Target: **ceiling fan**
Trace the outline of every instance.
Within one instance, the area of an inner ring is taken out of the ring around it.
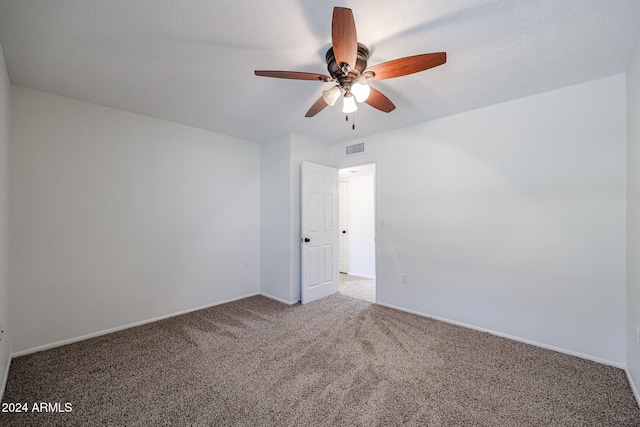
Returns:
[[[367,68],[369,53],[368,48],[357,41],[356,28],[351,9],[339,7],[335,7],[333,11],[332,24],[332,47],[326,52],[326,59],[329,75],[305,72],[287,71],[256,70],[255,75],[259,76],[300,80],[307,80],[337,83],[332,88],[324,91],[322,95],[309,109],[304,117],[313,117],[327,106],[333,106],[339,98],[343,96],[343,112],[348,114],[358,109],[356,102],[364,102],[377,109],[388,113],[395,109],[395,105],[384,95],[374,88],[368,85],[369,81],[388,79],[407,75],[423,71],[444,64],[446,60],[446,52],[423,54],[396,59]]]

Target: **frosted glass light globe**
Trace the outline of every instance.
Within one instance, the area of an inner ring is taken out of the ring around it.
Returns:
[[[357,101],[361,103],[366,101],[370,94],[370,86],[359,83],[354,83],[351,87],[351,92],[354,96],[356,100]]]
[[[348,94],[344,96],[343,101],[343,107],[342,112],[345,113],[351,113],[357,110],[358,109],[354,96],[350,94]]]
[[[341,93],[341,90],[339,86],[335,86],[331,88],[331,89],[323,91],[322,96],[325,102],[330,106],[334,106]]]

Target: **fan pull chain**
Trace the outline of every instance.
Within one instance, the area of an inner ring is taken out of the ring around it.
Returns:
[[[355,113],[356,112],[352,113],[352,129],[355,130]],[[347,113],[345,116],[345,121],[349,121],[349,116]]]

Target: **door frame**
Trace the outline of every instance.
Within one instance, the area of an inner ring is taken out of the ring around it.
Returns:
[[[378,166],[376,161],[366,161],[362,163],[358,163],[346,166],[337,166],[340,181],[340,172],[356,168],[360,168],[366,166],[373,165],[373,207],[374,222],[373,226],[374,240],[374,269],[375,279],[378,275],[378,252],[377,239],[379,223],[378,212],[378,182],[377,184]],[[349,196],[347,190],[347,201]],[[377,291],[376,293],[376,302],[377,300]],[[348,177],[344,178],[348,181]],[[376,290],[377,288],[377,282],[376,284]]]

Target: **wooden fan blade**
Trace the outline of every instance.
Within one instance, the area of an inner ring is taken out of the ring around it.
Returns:
[[[384,112],[388,113],[392,111],[396,108],[394,104],[383,94],[374,88],[370,86],[370,93],[368,97],[365,102],[369,105],[375,108]]]
[[[304,72],[288,71],[280,71],[260,70],[256,70],[254,75],[260,76],[278,78],[300,80],[312,80],[324,82],[327,82],[331,80],[331,77],[327,75],[321,74]]]
[[[338,66],[341,67],[344,63],[348,64],[350,68],[354,68],[356,64],[358,47],[357,42],[357,37],[355,23],[351,9],[338,7],[335,7],[333,11],[332,30],[332,42],[335,59]]]
[[[418,55],[401,58],[376,65],[364,71],[372,71],[375,75],[372,80],[379,80],[393,78],[408,75],[429,69],[446,63],[446,52],[438,52]]]
[[[305,117],[312,117],[319,113],[321,111],[328,105],[324,100],[322,96],[311,106],[311,107],[306,114]]]

